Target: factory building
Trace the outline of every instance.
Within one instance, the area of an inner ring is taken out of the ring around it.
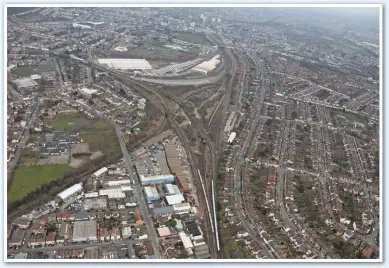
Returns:
[[[144,192],[147,200],[150,201],[154,201],[160,199],[160,196],[157,189],[155,188],[157,187],[147,186],[145,187],[144,188]]]
[[[175,179],[173,175],[171,174],[167,174],[169,175],[164,175],[152,176],[146,177],[142,175],[140,177],[141,184],[144,185],[160,184],[165,183],[171,183],[175,181]]]
[[[97,92],[98,91],[94,89],[90,89],[83,87],[85,88],[80,88],[78,91],[81,95],[88,99],[93,97]]]
[[[107,200],[105,196],[101,196],[103,197],[95,198],[89,198],[84,200],[84,208],[86,211],[93,210],[105,210],[107,207]]]
[[[76,221],[74,224],[73,233],[73,237],[72,242],[76,242],[97,241],[97,225],[96,220],[91,220],[87,221]]]
[[[126,196],[121,187],[116,187],[118,188],[112,188],[100,189],[99,191],[99,195],[102,196],[107,196],[109,200],[110,199],[118,199],[125,198]]]
[[[117,180],[107,181],[106,183],[108,187],[119,186],[123,185],[127,185],[131,184],[131,180],[127,179],[125,180]]]
[[[18,247],[22,246],[23,241],[25,233],[25,230],[23,230],[18,228],[13,231],[9,240],[8,241],[8,246],[11,247]]]
[[[100,177],[104,174],[108,172],[108,168],[106,167],[104,167],[100,169],[99,170],[92,174],[92,177],[96,178],[96,179]]]
[[[98,192],[87,192],[89,193],[85,193],[84,198],[96,198],[100,195],[99,194]]]
[[[185,201],[185,199],[182,194],[177,194],[173,195],[169,195],[165,197],[166,199],[166,203],[167,201],[168,205],[173,205],[180,204]]]
[[[190,238],[187,236],[185,232],[181,231],[180,233],[179,231],[179,236],[181,240],[183,243],[185,249],[192,248],[194,247],[192,242]]]
[[[34,79],[28,78],[19,78],[21,79],[16,79],[10,82],[15,85],[19,91],[33,91],[37,89],[38,87],[38,83],[33,80]]]
[[[228,142],[230,144],[233,142],[236,136],[236,132],[232,132],[229,137]]]
[[[161,227],[157,229],[158,234],[160,238],[171,236],[171,233],[169,228],[167,227]]]
[[[148,61],[144,59],[127,59],[111,58],[107,58],[105,59],[98,59],[99,64],[107,65],[108,68],[126,70],[150,70],[153,68],[152,67]]]
[[[66,201],[70,199],[71,198],[83,193],[83,190],[82,183],[78,183],[70,187],[57,195],[62,201]]]
[[[165,184],[164,186],[166,195],[170,195],[181,194],[181,193],[178,186],[177,185],[169,184]]]
[[[169,143],[165,145],[165,152],[168,165],[172,173],[176,176],[177,182],[177,183],[181,189],[184,193],[190,193],[191,191],[191,187],[189,183],[189,175],[183,170],[180,156],[176,146],[174,143]]]
[[[176,214],[186,214],[190,213],[190,208],[191,208],[189,203],[181,203],[173,205],[173,209]]]
[[[209,60],[210,61],[205,61],[196,66],[192,69],[192,71],[200,73],[206,75],[210,72],[213,71],[220,62],[219,58],[221,57],[218,55]]]
[[[237,112],[233,111],[228,118],[225,126],[224,131],[227,135],[231,132],[234,126],[235,122],[237,118],[235,115],[237,114],[235,113]]]

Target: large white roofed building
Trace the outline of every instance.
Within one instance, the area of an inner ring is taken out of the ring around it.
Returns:
[[[106,167],[104,167],[100,169],[94,173],[93,174],[94,177],[97,178],[104,174],[104,173],[108,172],[108,168]]]
[[[103,64],[108,66],[108,67],[113,69],[132,70],[150,70],[153,68],[152,67],[147,60],[143,59],[122,59],[107,58],[103,59],[98,59],[99,64]]]
[[[120,186],[119,188],[114,188],[100,189],[99,191],[99,195],[102,196],[107,196],[109,200],[110,199],[118,199],[125,198],[125,194],[122,190]]]
[[[170,195],[166,196],[166,200],[169,205],[173,205],[182,203],[184,200],[185,202],[185,200],[182,194],[176,194],[174,195]]]
[[[71,197],[77,194],[79,194],[83,192],[83,190],[82,183],[78,183],[68,188],[57,195],[60,199],[64,201],[69,199]]]
[[[194,247],[193,244],[190,239],[186,234],[185,232],[181,231],[180,233],[179,231],[179,236],[183,244],[185,249],[189,248],[193,248]]]

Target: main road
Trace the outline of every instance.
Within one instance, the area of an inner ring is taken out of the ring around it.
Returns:
[[[24,253],[31,253],[52,251],[63,250],[78,249],[82,249],[90,247],[102,247],[112,245],[119,246],[123,244],[133,244],[142,243],[148,240],[120,240],[122,241],[108,242],[97,243],[79,244],[61,245],[48,247],[26,248],[22,248],[14,250],[7,250],[7,254],[16,254],[21,252]]]
[[[143,196],[141,186],[137,178],[134,176],[133,165],[125,143],[123,135],[119,127],[117,125],[116,130],[123,156],[129,172],[129,177],[135,182],[134,186],[136,195],[139,202],[139,206],[142,212],[144,221],[146,225],[148,236],[151,242],[153,249],[156,258],[162,258],[158,245],[159,243],[158,235],[157,237],[154,226],[149,214],[148,208]]]

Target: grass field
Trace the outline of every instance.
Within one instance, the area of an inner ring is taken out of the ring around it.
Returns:
[[[228,240],[228,241],[224,246],[224,257],[229,258],[227,259],[231,258],[231,251],[234,250],[238,249],[238,246],[234,240]]]
[[[20,76],[29,76],[33,74],[37,74],[36,73],[33,68],[29,67],[16,67],[12,72]]]
[[[114,152],[119,148],[119,144],[117,138],[116,132],[114,131],[99,131],[101,132],[85,133],[80,134],[81,139],[82,137],[83,142],[89,143],[92,151],[101,150],[104,154],[108,154]]]
[[[54,129],[55,130],[72,132],[75,131],[79,131],[86,130],[85,128],[88,126],[89,120],[84,116],[81,114],[76,113],[72,114],[62,114],[57,116],[49,122],[53,127]]]
[[[173,38],[187,42],[193,43],[196,44],[210,45],[211,44],[205,35],[197,35],[187,32],[177,32],[173,34]]]
[[[349,112],[345,112],[340,110],[332,110],[331,113],[332,117],[335,117],[336,115],[340,115],[345,117],[350,123],[357,122],[364,124],[366,127],[368,123],[368,120],[363,116]]]
[[[14,201],[19,200],[26,196],[29,193],[40,187],[42,185],[59,178],[64,175],[64,171],[72,170],[68,165],[42,165],[40,166],[21,166],[17,167],[14,173],[13,182],[7,196],[9,201]]]
[[[23,156],[20,158],[19,165],[24,166],[32,166],[36,164],[37,160],[37,158],[33,157],[27,157]]]
[[[115,131],[111,125],[102,120],[95,120],[89,119],[82,114],[78,113],[72,114],[62,114],[46,122],[53,126],[55,130],[70,132],[79,132],[82,139],[86,142],[90,143],[90,148],[94,151],[101,150],[104,154],[108,154],[114,152],[120,148]],[[45,165],[35,166],[37,159],[29,157],[22,157],[13,175],[12,185],[8,193],[8,201],[14,201],[19,200],[42,185],[59,178],[63,176],[65,172],[72,169],[72,168],[67,165]]]

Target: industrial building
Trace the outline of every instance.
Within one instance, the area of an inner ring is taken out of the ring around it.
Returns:
[[[8,246],[11,247],[18,247],[22,246],[23,241],[25,232],[26,231],[18,228],[12,232],[11,238],[8,241]]]
[[[99,191],[99,195],[102,196],[107,196],[109,200],[110,199],[118,199],[125,198],[126,196],[121,187],[115,187],[117,188],[112,188],[100,189]]]
[[[157,163],[158,167],[157,170],[157,174],[164,175],[171,174],[171,173],[166,160],[165,154],[162,150],[155,155],[155,159]]]
[[[91,175],[95,178],[98,178],[104,174],[108,172],[108,168],[106,167],[104,167],[100,169]]]
[[[38,87],[38,83],[33,80],[34,79],[28,78],[19,78],[21,79],[16,79],[11,82],[11,83],[15,85],[19,91],[32,91],[37,89]]]
[[[89,198],[84,200],[84,209],[88,211],[89,210],[105,210],[107,207],[107,200],[105,196],[101,196],[103,197],[95,198]]]
[[[174,212],[177,214],[185,214],[190,213],[190,210],[191,208],[189,203],[178,203],[180,204],[176,204],[172,205],[173,207]]]
[[[236,132],[232,132],[229,137],[228,142],[229,143],[231,144],[234,140],[236,136]]]
[[[114,69],[129,70],[150,70],[153,68],[152,67],[148,61],[144,59],[120,59],[110,58],[106,58],[104,59],[98,59],[98,63],[101,64],[106,65],[110,68]]]
[[[183,244],[185,249],[192,248],[194,247],[192,242],[190,238],[189,238],[185,232],[181,231],[180,233],[179,231],[179,236]]]
[[[165,207],[154,208],[152,213],[154,217],[155,216],[158,216],[167,217],[173,214],[174,212],[173,206],[163,206]]]
[[[177,149],[176,145],[173,143],[169,143],[165,145],[165,153],[168,165],[172,173],[176,176],[177,182],[183,193],[190,193],[191,191],[191,187],[189,181],[189,176],[188,174],[184,172],[182,165],[181,158]]]
[[[144,192],[147,200],[150,201],[154,201],[160,199],[160,196],[156,188],[157,187],[147,186],[145,187],[144,188]]]
[[[171,232],[169,228],[167,227],[161,227],[157,229],[157,230],[159,237],[167,237],[171,235]]]
[[[57,195],[62,201],[66,201],[73,197],[83,193],[83,190],[82,183],[78,183],[68,188],[62,192]]]
[[[236,115],[236,112],[235,111],[231,112],[231,113],[228,118],[225,126],[224,131],[228,136],[229,134],[229,132],[230,134],[234,126],[235,122],[237,118],[235,115]]]
[[[99,194],[98,192],[89,192],[84,194],[84,198],[96,198],[100,195]]]
[[[92,98],[98,91],[94,89],[90,89],[83,87],[78,90],[79,93],[86,98]]]
[[[96,220],[90,220],[88,221],[77,221],[74,223],[73,232],[73,236],[72,241],[75,242],[93,241],[97,241],[97,225]]]
[[[142,155],[138,161],[135,164],[136,171],[139,177],[143,176],[146,177],[154,176],[155,174],[152,161],[148,155],[146,154],[144,155]]]
[[[174,195],[169,195],[165,197],[166,201],[168,204],[169,205],[173,205],[180,204],[185,201],[185,199],[182,194],[176,194]]]
[[[201,73],[205,75],[207,75],[209,71],[210,72],[213,71],[220,62],[219,58],[221,57],[218,55],[209,60],[210,61],[205,61],[196,66],[192,69],[192,71]]]
[[[141,184],[144,185],[160,184],[165,183],[171,183],[175,181],[175,179],[173,175],[172,174],[168,174],[166,175],[162,175],[152,176],[146,177],[142,175],[140,177]]]
[[[181,193],[177,185],[169,184],[165,184],[164,186],[166,195],[170,195],[181,194]]]
[[[71,230],[71,224],[70,224],[66,222],[62,222],[60,228],[60,230],[58,234],[57,239],[56,238],[57,243],[63,243],[70,238]]]
[[[125,180],[115,180],[107,181],[106,183],[108,187],[119,186],[123,185],[127,185],[131,184],[131,180],[127,179],[123,179]]]

